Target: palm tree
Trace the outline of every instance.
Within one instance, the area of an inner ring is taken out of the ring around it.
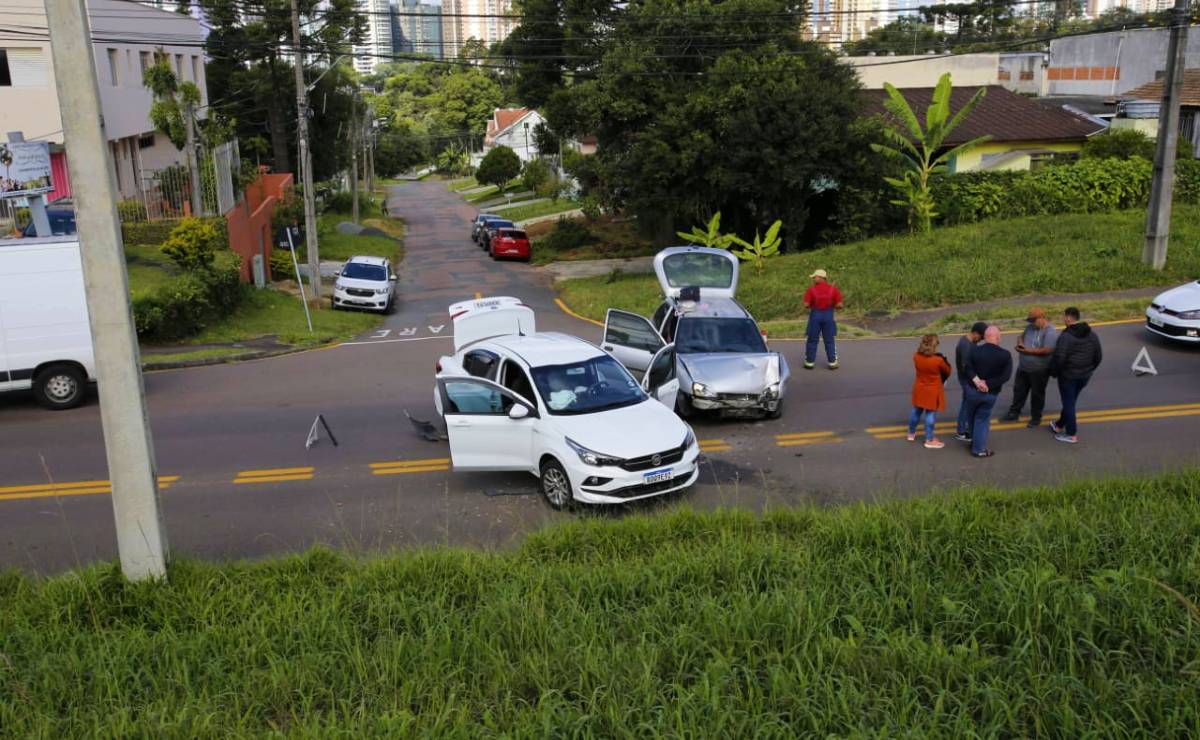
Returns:
[[[928,233],[936,213],[930,186],[932,176],[946,170],[948,162],[953,158],[991,139],[991,135],[985,135],[943,151],[943,144],[949,135],[973,110],[985,94],[987,88],[982,88],[951,118],[949,114],[952,85],[950,73],[945,73],[940,77],[927,110],[923,127],[907,101],[897,89],[888,82],[884,86],[888,96],[885,106],[899,122],[900,127],[886,126],[883,131],[888,144],[871,144],[872,150],[886,157],[900,162],[908,168],[903,178],[885,178],[886,182],[900,191],[902,198],[891,202],[909,208],[909,226]]]

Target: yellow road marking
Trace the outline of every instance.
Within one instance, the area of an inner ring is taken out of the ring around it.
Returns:
[[[369,464],[373,475],[391,475],[448,471],[450,467],[450,458],[434,458],[432,459],[423,459],[392,461]]]
[[[572,317],[592,324],[594,325],[603,327],[604,323],[581,315],[573,311],[560,299],[556,298],[555,303],[563,312]]]
[[[24,485],[20,486],[0,487],[0,500],[14,500],[100,494],[111,494],[111,482],[107,480],[93,480],[62,483]],[[164,490],[180,479],[180,476],[160,476],[158,480],[159,488]]]
[[[725,452],[733,449],[729,443],[722,439],[710,439],[706,440],[698,440],[699,449],[703,452]]]
[[[781,440],[804,439],[835,436],[837,432],[831,431],[815,431],[811,432],[788,433],[775,435],[775,440]]]
[[[449,465],[430,465],[421,467],[390,468],[374,469],[371,474],[378,476],[409,474],[436,472],[445,472],[450,470]]]
[[[819,444],[829,444],[840,443],[844,441],[842,437],[831,434],[827,436],[800,438],[777,439],[776,446],[783,447],[787,447]]]
[[[239,471],[233,482],[235,484],[266,483],[311,480],[313,476],[314,468],[310,467],[302,467],[267,469]]]
[[[1083,424],[1158,419],[1200,415],[1200,404],[1177,404],[1171,405],[1140,407],[1132,407],[1120,409],[1094,410],[1078,413],[1076,423]],[[906,436],[907,426],[897,427],[878,427],[867,430],[877,439],[898,439]],[[1025,421],[999,422],[991,424],[991,431],[1000,431],[1025,428]],[[955,424],[950,422],[935,425],[935,431],[947,433],[955,431]],[[889,431],[878,431],[872,432],[872,429]],[[919,426],[918,433],[922,430]]]

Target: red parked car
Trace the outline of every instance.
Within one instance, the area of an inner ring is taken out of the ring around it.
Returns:
[[[508,258],[514,258],[529,261],[531,257],[531,245],[526,233],[522,230],[511,228],[500,228],[492,239],[490,246],[489,253],[493,259]]]

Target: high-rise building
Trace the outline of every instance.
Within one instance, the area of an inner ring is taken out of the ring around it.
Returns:
[[[361,43],[354,45],[353,49],[355,69],[362,74],[371,74],[377,66],[390,62],[393,50],[391,14],[389,0],[358,0],[358,8],[367,18],[367,29],[365,37]]]
[[[510,0],[442,0],[442,27],[443,53],[446,58],[461,57],[463,45],[471,39],[480,41],[487,46],[505,39],[518,24]]]
[[[397,52],[424,55],[438,59],[443,58],[443,28],[442,5],[423,0],[396,0],[392,6],[397,21],[394,26],[393,45]]]

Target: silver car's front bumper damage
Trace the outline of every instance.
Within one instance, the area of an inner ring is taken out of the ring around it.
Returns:
[[[716,398],[708,397],[691,397],[691,404],[696,410],[718,412],[730,416],[752,416],[773,413],[777,411],[781,403],[781,397],[765,390],[762,394],[746,394],[718,393]]]

